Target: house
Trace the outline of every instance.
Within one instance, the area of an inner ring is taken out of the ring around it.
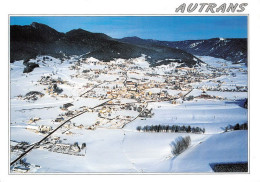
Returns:
[[[36,117],[32,118],[31,118],[28,123],[29,124],[30,124],[37,121],[41,119],[42,118]]]
[[[25,173],[29,171],[30,169],[30,168],[23,166],[17,166],[15,167],[14,168],[15,173],[16,172]]]
[[[135,82],[131,81],[126,81],[126,86],[129,87],[136,87],[137,84]]]
[[[74,145],[71,146],[70,149],[72,152],[80,152],[80,147],[79,147],[77,142],[75,142]]]
[[[67,111],[65,114],[65,116],[72,117],[70,116],[74,116],[74,112],[72,111]]]
[[[63,117],[59,117],[57,118],[56,118],[54,122],[60,122],[64,120],[64,118]]]
[[[53,152],[64,153],[64,152],[68,152],[68,151],[70,148],[70,144],[57,143],[53,149]]]
[[[213,99],[214,97],[205,93],[202,93],[201,95],[196,98],[209,99]]]
[[[112,112],[111,111],[111,109],[109,108],[103,107],[103,108],[99,110],[99,113],[103,114],[108,113]]]
[[[43,133],[47,133],[51,131],[53,129],[51,128],[53,127],[49,126],[42,125],[38,127],[39,132]]]
[[[146,109],[144,110],[140,113],[139,117],[151,118],[153,116],[152,109],[148,110],[150,109]]]
[[[137,92],[137,88],[129,87],[128,86],[127,91]]]
[[[61,110],[68,110],[69,106],[70,107],[74,105],[71,103],[65,103],[67,104],[63,104],[63,107],[62,105]]]
[[[172,104],[179,104],[183,103],[183,100],[181,98],[177,98],[176,100],[176,98],[172,100]]]

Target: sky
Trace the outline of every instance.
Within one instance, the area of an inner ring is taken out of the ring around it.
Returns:
[[[119,38],[135,36],[145,39],[152,39],[169,41],[190,40],[206,39],[219,37],[228,38],[247,38],[247,16],[10,16],[10,25],[29,25],[33,22],[43,23],[57,30],[57,31],[65,33],[73,29],[81,28],[91,32],[104,33],[114,38]]]

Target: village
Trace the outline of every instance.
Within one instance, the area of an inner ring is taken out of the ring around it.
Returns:
[[[71,77],[82,78],[88,82],[82,87],[87,90],[78,97],[90,98],[102,100],[111,99],[104,107],[94,109],[84,106],[76,110],[70,109],[74,102],[64,104],[59,108],[64,112],[58,117],[52,120],[53,122],[60,123],[83,111],[98,113],[98,118],[93,125],[87,125],[71,123],[63,126],[69,128],[75,127],[89,129],[93,130],[98,127],[104,127],[121,128],[126,124],[132,121],[136,117],[122,114],[123,111],[132,111],[136,113],[136,116],[145,118],[152,117],[152,110],[147,110],[146,108],[149,102],[169,102],[173,104],[180,104],[185,100],[190,101],[194,99],[216,99],[223,100],[224,98],[217,96],[207,94],[207,91],[232,92],[247,92],[247,86],[236,86],[231,89],[221,87],[224,82],[216,79],[220,77],[229,75],[229,69],[221,68],[214,68],[207,66],[209,73],[202,73],[199,69],[184,67],[178,68],[177,63],[173,63],[156,68],[138,66],[133,62],[136,60],[127,60],[129,61],[120,60],[108,62],[104,62],[93,59],[80,59],[70,66],[69,69],[76,70],[76,74],[69,75]],[[20,99],[30,100],[34,101],[46,94],[52,97],[59,98],[73,98],[65,94],[60,86],[65,85],[73,87],[75,85],[67,80],[63,80],[59,77],[56,79],[51,77],[55,74],[52,73],[43,77],[35,84],[47,86],[44,89],[45,93],[33,91],[29,92],[23,97],[19,96]],[[53,127],[40,125],[42,126],[33,126],[34,130],[42,133],[46,133],[51,131]],[[200,83],[208,80],[215,85],[204,85],[200,87],[193,86],[194,83]],[[191,91],[196,88],[201,90],[201,94],[196,96],[189,95]],[[93,69],[82,69],[81,65],[93,65]],[[103,78],[100,79],[100,75],[107,78],[112,77],[116,80],[108,81]],[[123,98],[132,101],[128,103],[122,103]],[[36,123],[36,119],[32,119],[27,123]],[[95,68],[103,65],[105,69]],[[164,72],[158,75],[158,70]],[[29,124],[28,129],[33,129]],[[240,69],[239,71],[245,71]]]
[[[223,81],[216,80],[216,78],[229,75],[229,70],[222,68],[207,68],[212,71],[208,73],[203,73],[199,70],[195,68],[190,68],[186,67],[178,68],[176,64],[172,63],[161,68],[142,67],[135,64],[133,60],[125,61],[119,61],[103,62],[93,59],[89,60],[85,59],[80,59],[68,68],[77,72],[69,77],[83,78],[88,82],[82,87],[87,90],[78,97],[89,98],[102,100],[111,99],[105,106],[93,109],[84,106],[76,110],[70,109],[74,102],[64,104],[59,108],[64,112],[58,117],[52,120],[53,122],[60,123],[83,111],[98,113],[98,118],[93,125],[87,125],[72,123],[63,126],[69,129],[75,127],[89,129],[93,130],[98,127],[104,127],[121,128],[128,123],[138,116],[143,118],[152,117],[152,110],[145,109],[149,102],[169,102],[173,104],[180,104],[185,100],[190,101],[197,98],[206,99],[216,99],[223,100],[224,98],[217,96],[208,95],[206,91],[235,92],[247,92],[247,87],[237,86],[233,89],[222,88]],[[65,85],[73,87],[74,85],[67,80],[62,80],[59,76],[56,80],[51,74],[42,77],[36,84],[42,85],[46,86],[45,93],[35,92],[31,92],[25,95],[24,100],[35,100],[45,94],[52,96],[50,97],[73,98],[65,94],[60,86]],[[189,94],[194,88],[193,84],[202,82],[207,80],[216,84],[213,86],[202,85],[204,86],[195,88],[202,91],[200,95],[194,96]],[[41,125],[35,128],[35,131],[43,133],[50,132],[53,127]],[[82,69],[82,64],[97,66],[105,66],[105,69]],[[122,114],[123,111],[133,111],[136,117]],[[114,77],[116,80],[108,81],[100,78],[100,75],[105,75],[102,77]],[[122,103],[122,99],[128,99],[132,102],[126,103]],[[156,69],[162,70],[163,74],[156,73]],[[36,122],[36,120],[31,119],[29,123]],[[30,125],[28,129],[32,128]]]

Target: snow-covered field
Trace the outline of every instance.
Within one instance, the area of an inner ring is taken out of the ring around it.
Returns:
[[[217,87],[223,89],[228,88],[247,87],[247,67],[242,64],[234,65],[225,60],[205,56],[199,58],[213,68],[223,68],[226,75],[189,84],[194,88],[187,96],[194,96],[194,100],[173,104],[169,101],[149,102],[147,108],[152,110],[154,114],[151,118],[136,117],[139,112],[131,110],[116,110],[121,107],[110,105],[99,110],[93,109],[71,120],[72,128],[63,127],[53,134],[52,138],[59,137],[59,143],[70,144],[77,142],[80,147],[85,142],[84,155],[80,156],[58,153],[41,148],[35,148],[25,156],[25,161],[31,165],[29,173],[145,173],[202,172],[213,172],[210,166],[211,163],[233,162],[248,162],[248,131],[244,130],[224,132],[226,126],[247,123],[248,121],[248,110],[243,107],[243,100],[248,97],[246,91],[213,91],[208,88]],[[46,134],[34,131],[41,125],[49,126],[54,129],[62,123],[52,122],[69,111],[80,111],[84,108],[92,108],[109,100],[104,96],[116,86],[124,87],[124,82],[125,77],[120,69],[111,69],[118,64],[127,64],[127,60],[119,59],[107,65],[93,58],[88,59],[89,64],[85,63],[78,65],[78,69],[71,69],[72,64],[76,66],[77,57],[62,61],[51,57],[51,61],[43,61],[43,56],[31,61],[40,64],[31,73],[23,74],[24,67],[22,60],[11,63],[10,79],[11,83],[10,98],[11,113],[10,124],[10,146],[22,142],[32,144],[43,138]],[[130,67],[137,66],[143,70],[127,71],[128,80],[145,79],[154,83],[164,83],[166,79],[165,72],[174,69],[166,65],[151,69],[143,56],[132,60]],[[206,132],[198,134],[192,133],[140,132],[136,130],[137,126],[142,126],[146,125],[175,125],[205,128]],[[46,90],[49,85],[42,85],[39,81],[42,76],[49,76],[54,79],[61,79],[67,83],[56,85],[63,90],[64,97],[50,94]],[[177,156],[172,154],[170,144],[181,136],[191,136],[191,144],[187,150]],[[22,99],[29,91],[39,91],[45,95],[34,101],[30,101]],[[116,122],[122,117],[127,118],[127,124],[122,127],[107,127]],[[171,88],[165,89],[170,96],[176,96],[181,93],[186,94],[188,90],[175,90]],[[220,97],[223,99],[210,99],[196,98],[206,91],[208,95]],[[158,88],[147,88],[144,93],[159,94],[162,89]],[[138,102],[133,98],[121,98],[121,105]],[[210,74],[211,69],[204,65],[198,68],[201,73]],[[21,153],[13,151],[10,156],[12,161]],[[62,110],[61,106],[68,103],[73,103],[67,110]],[[155,77],[150,77],[145,74],[153,72],[160,74]],[[99,127],[98,123],[110,122]],[[95,129],[91,130],[87,127],[95,125]],[[86,92],[87,98],[79,96]],[[103,114],[107,108],[109,116]],[[83,70],[89,70],[89,72],[83,74]],[[110,120],[103,117],[116,118]],[[37,117],[33,123],[29,121]],[[89,93],[96,96],[89,97]],[[83,128],[77,127],[82,124]],[[119,83],[115,85],[116,79]],[[99,84],[98,88],[93,88]]]
[[[136,126],[155,125],[161,124],[164,125],[188,125],[205,128],[208,134],[212,134],[220,132],[223,132],[223,128],[224,128],[229,124],[233,125],[237,123],[243,124],[243,123],[247,122],[247,110],[239,106],[235,102],[221,101],[211,101],[199,100],[195,102],[185,102],[181,105],[177,105],[174,107],[169,103],[150,103],[149,107],[154,109],[154,117],[145,119],[145,120],[138,119],[128,124],[125,128],[135,130]]]

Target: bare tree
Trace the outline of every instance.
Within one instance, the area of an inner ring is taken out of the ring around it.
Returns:
[[[185,151],[189,146],[191,142],[191,140],[190,136],[185,136],[187,137],[182,138],[184,137],[178,137],[175,141],[171,142],[170,146],[172,147],[172,154],[174,155],[178,155]]]

